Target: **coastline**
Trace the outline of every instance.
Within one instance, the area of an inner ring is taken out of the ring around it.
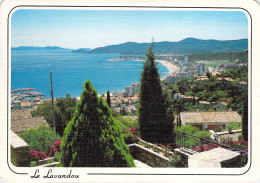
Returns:
[[[168,75],[173,75],[179,68],[179,67],[170,62],[166,60],[156,60],[154,61],[159,62],[166,67],[167,67],[167,68],[169,71]],[[160,79],[162,80],[166,78],[166,76],[162,78]]]
[[[170,71],[169,72],[167,75],[173,75],[176,71],[180,69],[179,67],[170,62],[166,60],[155,60],[155,62],[159,62],[160,63],[166,67],[168,67],[166,68]],[[167,76],[165,75],[162,79],[161,77],[161,80],[165,79]],[[146,60],[141,60],[137,59],[139,60],[134,60],[137,61],[144,61]]]

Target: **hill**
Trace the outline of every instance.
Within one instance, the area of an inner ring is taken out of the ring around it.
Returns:
[[[82,54],[87,53],[92,49],[88,48],[79,48],[81,49],[73,50],[72,53],[81,53]]]
[[[19,50],[23,51],[22,50],[26,51],[26,50],[30,51],[28,50],[33,50],[38,51],[38,50],[42,51],[46,51],[59,50],[72,50],[70,49],[64,48],[56,46],[48,46],[44,47],[28,46],[22,46],[18,47],[13,47],[10,49],[15,50]]]
[[[171,53],[174,54],[198,54],[207,53],[230,52],[236,52],[243,51],[248,48],[248,39],[232,40],[223,41],[215,40],[202,40],[194,38],[187,38],[178,42],[166,42],[168,41],[160,42],[154,42],[154,52],[157,54]],[[103,47],[99,47],[89,51],[86,53],[110,53],[133,54],[143,54],[149,47],[150,43],[143,43],[129,42],[116,45],[111,45]]]

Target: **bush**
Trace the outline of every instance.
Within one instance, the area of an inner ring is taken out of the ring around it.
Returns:
[[[183,160],[182,162],[182,159],[180,155],[174,154],[174,156],[170,158],[170,160],[168,164],[167,163],[167,167],[177,167],[182,168],[180,167],[185,167],[185,164]]]
[[[77,99],[72,97],[71,98],[69,94],[67,94],[65,98],[57,98],[54,106],[55,110],[55,114],[56,132],[61,136],[62,136],[67,123],[72,119],[76,106]],[[53,109],[52,102],[50,101],[45,101],[43,104],[38,107],[36,111],[31,111],[31,115],[34,117],[35,116],[43,116],[50,126],[53,127]]]
[[[199,131],[199,128],[187,125],[187,126],[176,127],[178,128],[175,130],[183,131],[187,133],[192,134],[196,136],[208,139],[210,139],[211,135],[211,133],[207,131]],[[184,144],[185,147],[193,149],[195,146],[200,145],[201,145],[200,139],[198,138],[187,136],[187,139],[185,139]],[[180,144],[180,138],[177,134],[176,141],[177,142],[175,143]]]
[[[41,151],[36,151],[32,149],[30,151],[30,160],[32,161],[36,161],[43,160],[47,158],[49,158],[49,156],[45,155],[47,154]]]
[[[56,155],[57,157],[57,153],[61,152],[60,151],[60,145],[62,142],[62,140],[58,141],[59,140],[55,140],[54,143],[54,144],[55,145],[51,146],[49,156],[52,157]]]
[[[50,150],[50,148],[53,144],[54,140],[61,140],[61,137],[57,135],[56,137],[54,133],[49,127],[42,125],[37,129],[29,129],[27,130],[23,133],[18,134],[18,136],[22,138],[24,141],[30,145],[30,149],[32,149],[36,151],[41,151],[47,154],[49,154]]]
[[[135,128],[138,133],[139,131],[139,125],[138,120],[126,117],[119,116],[116,120],[116,123],[120,126],[122,130],[127,130],[131,128]]]
[[[34,167],[37,166],[37,162],[35,161],[31,161],[30,163],[30,167]]]
[[[183,131],[187,133],[193,134],[197,132],[198,130],[199,132],[199,128],[192,126],[189,125],[185,126],[181,126],[176,128],[176,130]]]
[[[123,131],[123,135],[125,143],[127,144],[131,144],[137,142],[138,138],[138,136],[137,132],[135,128],[131,128],[127,130],[125,130]]]
[[[210,140],[211,138],[211,133],[208,131],[204,130],[202,131],[198,131],[193,134],[196,136]]]
[[[235,130],[242,129],[242,125],[241,127],[242,123],[237,123],[229,122],[228,124],[227,122],[225,129],[222,131],[226,131]]]

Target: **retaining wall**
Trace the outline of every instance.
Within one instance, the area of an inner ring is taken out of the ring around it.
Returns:
[[[30,163],[30,148],[28,144],[22,139],[18,136],[12,131],[11,132],[11,163],[16,166],[23,167],[28,167]]]
[[[152,167],[160,167],[168,163],[169,163],[169,159],[160,154],[155,152],[140,145],[136,144],[131,144],[127,146],[129,146],[130,152],[133,158],[138,160]]]

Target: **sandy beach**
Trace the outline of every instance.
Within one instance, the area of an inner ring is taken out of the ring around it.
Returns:
[[[165,60],[155,60],[156,62],[160,62],[162,64],[166,67],[167,67],[170,72],[169,74],[173,74],[180,68],[178,67],[170,62],[169,62]]]
[[[171,75],[174,74],[178,69],[179,71],[179,67],[168,61],[164,60],[155,60],[156,62],[160,62],[162,64],[166,67],[167,67],[170,72],[167,74]],[[140,60],[142,59],[138,60],[134,60],[137,61],[146,61],[144,60]],[[166,77],[165,75],[161,80],[165,79]]]

